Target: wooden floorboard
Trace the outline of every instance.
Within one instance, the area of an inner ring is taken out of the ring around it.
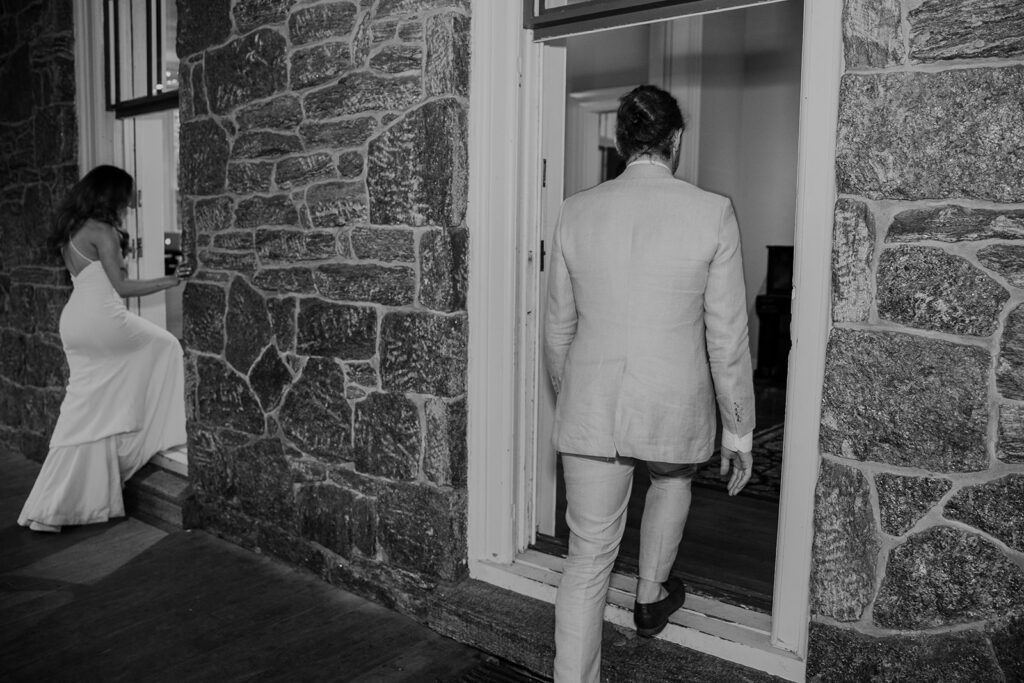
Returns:
[[[315,576],[238,547],[200,531],[166,532],[133,519],[83,527],[68,527],[60,534],[38,534],[15,525],[16,517],[38,471],[39,465],[0,454],[0,467],[7,477],[0,484],[0,591],[0,680],[36,683],[56,681],[92,682],[178,681],[221,683],[248,681],[356,681],[409,682],[456,681],[492,661],[477,650],[444,637],[408,617],[327,584]]]

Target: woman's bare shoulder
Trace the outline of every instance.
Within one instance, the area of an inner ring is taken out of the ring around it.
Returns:
[[[94,241],[117,239],[116,230],[113,226],[105,222],[90,218],[81,225],[75,233],[76,236],[80,235],[86,239]]]

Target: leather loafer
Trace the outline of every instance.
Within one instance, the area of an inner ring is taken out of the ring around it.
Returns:
[[[653,637],[662,631],[668,623],[669,617],[683,605],[686,595],[685,584],[680,580],[672,576],[664,585],[669,594],[661,600],[651,603],[634,603],[634,620],[638,635],[645,637]]]

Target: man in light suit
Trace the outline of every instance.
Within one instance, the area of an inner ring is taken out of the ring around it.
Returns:
[[[620,177],[566,199],[554,234],[544,349],[557,397],[553,441],[562,458],[566,486],[569,551],[556,601],[555,681],[599,681],[601,626],[611,571],[623,533],[635,459],[645,461],[651,476],[641,527],[639,570],[634,618],[639,635],[654,636],[686,599],[683,582],[670,578],[689,508],[692,476],[712,455],[716,431],[716,397],[722,424],[721,474],[732,471],[728,493],[735,496],[750,479],[754,399],[739,232],[731,201],[675,178],[684,123],[676,100],[668,93],[652,86],[640,86],[620,99],[616,135],[619,152],[629,163]]]

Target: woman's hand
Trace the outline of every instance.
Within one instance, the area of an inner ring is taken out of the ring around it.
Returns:
[[[741,491],[749,480],[752,472],[752,455],[751,451],[739,452],[721,448],[721,456],[720,475],[725,476],[732,467],[732,473],[728,485],[728,494],[733,497]]]

